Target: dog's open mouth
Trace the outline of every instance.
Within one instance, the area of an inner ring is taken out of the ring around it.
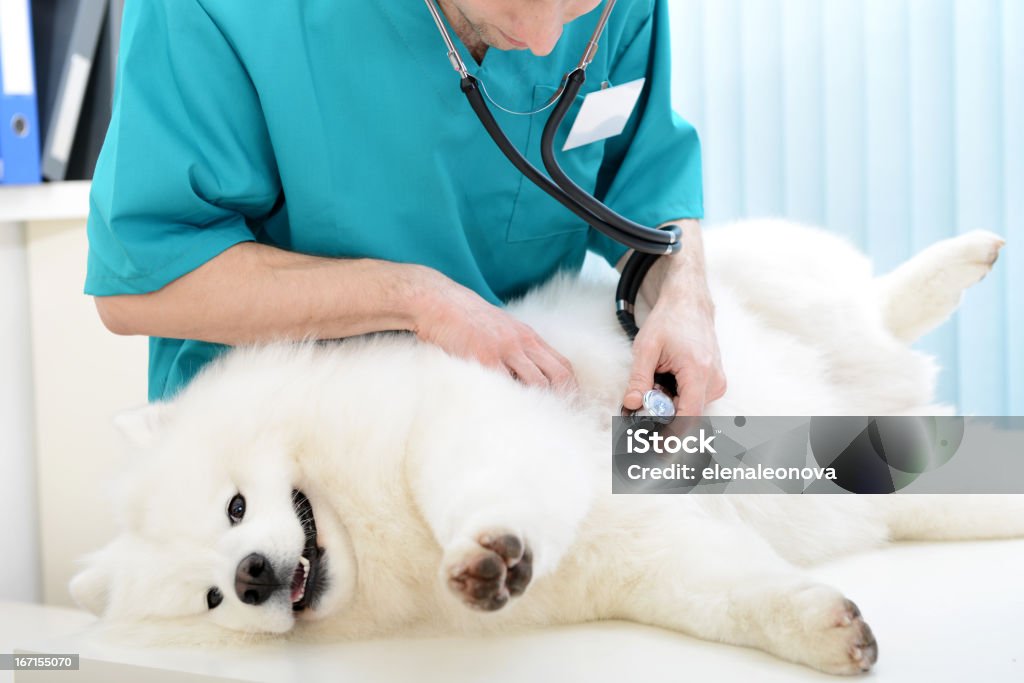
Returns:
[[[293,489],[292,496],[293,506],[304,533],[305,541],[304,549],[292,576],[290,598],[294,612],[302,611],[308,607],[314,608],[316,602],[328,585],[325,570],[325,550],[317,545],[317,529],[311,503],[301,491]]]

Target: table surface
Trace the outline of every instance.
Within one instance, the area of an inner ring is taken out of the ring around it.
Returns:
[[[84,220],[88,213],[91,182],[83,180],[15,186],[5,185],[0,186],[0,223],[17,223],[35,221],[66,220]]]
[[[317,645],[286,643],[236,650],[127,649],[98,644],[87,635],[94,618],[80,611],[0,602],[0,652],[23,651],[82,654],[81,673],[50,673],[49,677],[0,671],[0,682],[42,680],[115,683],[136,680],[182,682],[238,680],[275,682],[334,680],[355,681],[487,681],[491,682],[660,680],[790,682],[839,680],[752,650],[704,642],[679,634],[630,623],[608,622],[556,628],[502,637],[372,641]],[[880,642],[880,660],[870,681],[949,683],[971,680],[987,683],[1024,681],[1024,563],[1024,540],[946,544],[907,544],[849,558],[812,569],[812,574],[839,587],[859,604]]]

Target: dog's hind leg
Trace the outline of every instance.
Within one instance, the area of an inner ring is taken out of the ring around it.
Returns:
[[[832,674],[852,674],[868,671],[878,658],[878,644],[856,605],[836,589],[808,577],[781,559],[757,534],[739,525],[702,519],[686,529],[675,528],[671,534],[661,531],[658,559],[644,566],[642,554],[632,553],[638,576],[623,584],[630,587],[621,598],[621,616],[640,622],[673,629],[704,639],[760,649],[790,661],[801,663]]]
[[[964,290],[981,280],[989,273],[1005,241],[997,235],[983,231],[975,231],[957,237],[941,241],[929,247],[888,274],[874,280],[881,302],[885,325],[899,339],[909,344],[948,319],[959,305]]]
[[[1001,494],[997,495],[916,495],[896,495],[880,502],[886,506],[886,515],[892,540],[966,540],[999,539],[1024,537],[1024,495]]]

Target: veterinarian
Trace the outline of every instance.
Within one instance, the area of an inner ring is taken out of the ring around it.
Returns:
[[[102,320],[113,333],[150,335],[149,399],[170,397],[226,346],[276,339],[341,338],[384,330],[407,330],[453,354],[476,359],[532,385],[573,385],[571,365],[531,329],[508,316],[500,305],[564,269],[579,269],[588,248],[620,265],[626,249],[594,231],[527,181],[502,157],[463,98],[423,0],[364,2],[237,3],[202,0],[150,0],[126,4],[113,119],[94,177],[88,226],[90,246],[86,292],[94,296]],[[695,131],[671,112],[669,28],[666,0],[620,0],[611,17],[584,91],[644,78],[648,79],[624,134],[561,153],[562,164],[575,181],[626,217],[651,226],[674,221],[683,226],[683,252],[660,260],[644,282],[643,295],[655,305],[635,342],[635,363],[623,405],[636,409],[656,370],[675,373],[680,385],[679,413],[696,414],[725,391],[697,219],[702,215],[700,149]],[[439,0],[464,56],[495,100],[513,111],[530,112],[542,107],[580,56],[597,20],[599,0]],[[494,109],[511,140],[539,165],[539,135],[547,113],[516,116]]]

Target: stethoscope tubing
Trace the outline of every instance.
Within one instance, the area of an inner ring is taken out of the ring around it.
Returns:
[[[638,226],[627,231],[597,215],[572,195],[587,194],[570,180],[571,187],[567,189],[544,174],[525,158],[506,136],[485,102],[483,94],[475,77],[468,75],[461,79],[461,88],[475,113],[496,144],[510,162],[533,183],[598,231],[638,252],[662,254],[671,253],[680,248],[678,227],[675,234],[677,241],[671,242],[671,233]],[[562,172],[552,154],[552,162],[562,178],[568,180],[567,176]],[[659,236],[657,240],[646,238],[640,229]],[[551,116],[553,120],[565,97],[565,92]],[[592,198],[593,203],[601,204]]]
[[[623,266],[616,293],[616,316],[620,325],[632,342],[639,330],[635,317],[635,305],[643,280],[658,258],[681,249],[681,229],[674,225],[666,226],[669,230],[658,230],[638,225],[616,214],[577,186],[562,170],[554,153],[554,137],[568,109],[582,85],[582,79],[576,76],[578,70],[570,74],[565,90],[546,124],[542,140],[542,156],[550,178],[533,166],[508,139],[488,108],[475,77],[468,75],[461,79],[461,89],[486,130],[509,161],[532,182],[594,228],[634,251]],[[657,373],[654,379],[670,396],[677,393],[676,379],[670,373]],[[657,241],[646,238],[651,233],[658,237]]]
[[[484,127],[509,161],[532,182],[594,228],[634,251],[623,266],[616,293],[616,318],[631,341],[635,339],[639,329],[635,319],[635,305],[643,280],[659,257],[675,252],[681,248],[681,229],[675,225],[666,226],[668,230],[659,230],[638,225],[620,216],[578,187],[562,170],[554,153],[554,137],[582,84],[582,73],[578,70],[569,75],[565,90],[546,124],[542,140],[542,156],[550,178],[530,163],[508,139],[488,108],[475,78],[469,74],[461,80],[461,88]],[[670,373],[658,373],[654,381],[672,395],[676,394],[676,380]],[[656,242],[645,237],[652,233],[659,238]]]
[[[508,160],[529,180],[597,231],[633,250],[623,267],[616,293],[616,316],[621,326],[632,342],[639,332],[634,310],[643,280],[658,258],[681,250],[682,232],[679,226],[670,224],[659,228],[646,227],[625,218],[579,187],[562,169],[555,154],[554,141],[567,113],[585,82],[585,71],[597,49],[598,40],[616,0],[608,0],[594,33],[578,66],[566,76],[562,92],[543,130],[541,145],[542,160],[548,176],[532,165],[509,140],[487,106],[479,81],[469,73],[448,33],[434,0],[425,1],[446,44],[449,61],[460,76],[460,87],[484,128]],[[668,373],[657,373],[653,380],[672,396],[677,394],[675,377]]]
[[[627,260],[620,275],[616,291],[616,317],[621,327],[631,341],[634,341],[640,330],[635,317],[635,307],[643,281],[650,269],[661,256],[656,254],[645,253],[634,251]],[[676,396],[678,392],[676,378],[670,373],[655,373],[654,383],[659,386],[670,396]]]
[[[576,69],[566,76],[564,91],[544,127],[541,144],[541,152],[544,165],[552,181],[577,204],[601,223],[590,223],[609,237],[639,251],[660,255],[674,252],[680,248],[681,232],[679,226],[669,225],[662,229],[650,228],[631,221],[617,213],[578,186],[563,171],[555,155],[554,144],[556,136],[568,112],[586,79],[585,70]],[[641,248],[627,243],[625,237],[633,238],[647,247]]]

